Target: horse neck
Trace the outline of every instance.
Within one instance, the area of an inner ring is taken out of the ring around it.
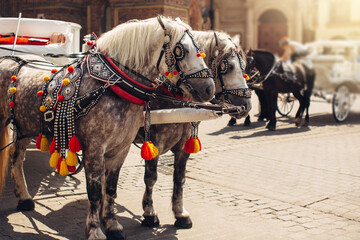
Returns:
[[[272,65],[274,60],[276,59],[272,58],[270,54],[266,54],[265,52],[259,54],[255,53],[254,58],[256,62],[256,66],[258,70],[259,70],[261,74],[267,74],[268,69],[271,67],[270,64]]]

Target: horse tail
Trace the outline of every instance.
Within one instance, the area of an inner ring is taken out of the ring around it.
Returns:
[[[0,138],[0,197],[5,183],[5,181],[8,170],[9,154],[9,149],[8,145],[10,141],[10,128],[8,124],[6,124],[8,119],[8,111],[9,107],[7,103],[7,91],[9,82],[4,80],[10,78],[10,76],[5,77],[7,75],[3,68],[1,68],[2,78],[0,82]],[[0,62],[1,64],[4,60],[3,58]]]
[[[3,188],[5,184],[6,176],[8,170],[9,154],[9,147],[5,147],[6,146],[8,145],[10,138],[9,130],[9,126],[5,126],[5,120],[4,122],[1,115],[2,115],[0,112],[0,124],[3,123],[0,127],[0,148],[5,148],[0,151],[0,196],[1,196]]]

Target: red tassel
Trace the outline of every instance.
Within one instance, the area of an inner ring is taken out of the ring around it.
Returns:
[[[56,149],[56,147],[55,149],[56,145],[55,138],[54,138],[50,145],[49,149],[49,153],[52,154],[53,154]]]
[[[196,153],[200,151],[201,151],[201,143],[199,138],[197,137],[199,136],[194,136],[196,137],[190,137],[186,142],[184,147],[184,151],[191,154],[192,153]]]
[[[150,160],[154,158],[158,155],[158,150],[151,141],[146,141],[148,142],[144,142],[141,148],[141,157],[145,160]]]
[[[60,172],[61,163],[63,159],[63,155],[62,157],[61,155],[58,161],[57,167],[57,171]]]
[[[36,140],[36,148],[40,150],[41,143],[42,135],[40,132]]]
[[[190,137],[186,142],[184,147],[184,151],[187,153],[193,153],[194,151],[194,147],[195,143],[193,137]]]
[[[80,151],[81,150],[81,146],[80,143],[75,135],[73,136],[72,136],[69,142],[69,150],[75,153],[76,152]]]
[[[74,166],[68,166],[69,173],[70,171],[72,173],[76,171],[76,167]]]

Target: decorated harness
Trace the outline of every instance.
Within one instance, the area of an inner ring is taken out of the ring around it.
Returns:
[[[154,82],[109,58],[105,53],[91,51],[90,53],[59,70],[53,69],[50,76],[45,76],[43,88],[36,94],[43,99],[40,109],[40,132],[36,140],[36,147],[44,152],[49,151],[51,155],[50,162],[50,166],[57,167],[57,171],[64,176],[75,171],[78,163],[78,158],[77,153],[82,150],[80,143],[76,136],[75,129],[75,120],[85,116],[96,104],[104,93],[109,89],[122,98],[133,103],[146,106],[145,126],[147,126],[145,130],[149,132],[150,122],[148,103],[151,99],[156,97],[159,84]],[[184,47],[181,43],[185,36],[189,36],[197,50],[197,57],[204,57],[205,53],[201,51],[188,30],[186,30],[180,40],[176,43],[173,51],[171,51],[170,44],[171,37],[159,18],[159,22],[165,30],[165,38],[162,50],[157,63],[157,69],[164,54],[168,71],[164,74],[170,78],[179,73],[179,79],[176,85],[171,87],[178,89],[181,84],[185,84],[191,89],[191,85],[186,80],[193,78],[206,78],[211,77],[211,73],[208,67],[192,74],[186,75],[182,72],[178,62],[185,58],[185,52]],[[10,122],[16,127],[15,115],[14,112],[17,74],[22,66],[28,63],[28,61],[13,57],[7,57],[19,63],[11,78],[11,82],[8,95],[11,112]],[[98,88],[89,91],[80,97],[79,92],[82,78],[86,69],[90,76],[105,84]],[[141,156],[146,160],[153,159],[159,152],[147,137],[141,149]],[[132,78],[118,67],[122,67],[138,77],[151,82],[151,86],[145,86]],[[48,136],[54,136],[49,145]],[[195,150],[200,150],[199,142]],[[182,92],[177,89],[177,93]]]
[[[236,48],[235,51],[227,54],[220,59],[221,51],[220,47],[219,47],[217,34],[214,32],[216,42],[215,51],[214,55],[210,61],[210,65],[212,72],[214,80],[218,75],[221,86],[222,91],[214,96],[218,98],[223,95],[225,100],[229,101],[228,95],[232,95],[242,97],[251,98],[251,91],[249,88],[227,89],[224,83],[223,76],[227,74],[229,70],[229,66],[228,59],[235,54],[240,62],[240,67],[243,73],[245,72],[245,64],[242,59],[239,48],[235,44]],[[244,77],[247,81],[250,78],[245,73]]]

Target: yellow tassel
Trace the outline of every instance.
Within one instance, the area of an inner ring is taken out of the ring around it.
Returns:
[[[77,154],[71,151],[69,151],[66,159],[66,162],[68,166],[75,166],[79,163],[78,162]]]
[[[201,57],[204,58],[206,57],[206,54],[203,52],[201,52]]]
[[[199,142],[197,138],[194,138],[194,149],[193,153],[196,153],[200,151],[201,149]]]
[[[40,146],[40,151],[44,152],[48,152],[49,150],[49,143],[46,137],[47,136],[42,135]]]
[[[173,73],[169,73],[168,76],[170,78],[174,77],[173,76]]]
[[[64,158],[61,162],[60,169],[60,170],[59,174],[63,176],[67,176],[69,173],[68,167]]]
[[[63,85],[65,85],[65,86],[69,84],[70,84],[70,80],[68,78],[64,78],[66,79],[63,79]]]
[[[60,155],[58,151],[56,149],[53,154],[52,154],[49,162],[51,167],[57,167],[58,161],[60,157]]]
[[[50,77],[48,76],[44,76],[44,78],[43,78],[45,82],[46,82],[50,80]]]
[[[40,105],[40,110],[41,112],[45,112],[46,110],[46,106],[42,105],[41,107]]]
[[[16,87],[12,87],[11,89],[10,87],[10,92],[13,94],[15,94],[17,90]]]

